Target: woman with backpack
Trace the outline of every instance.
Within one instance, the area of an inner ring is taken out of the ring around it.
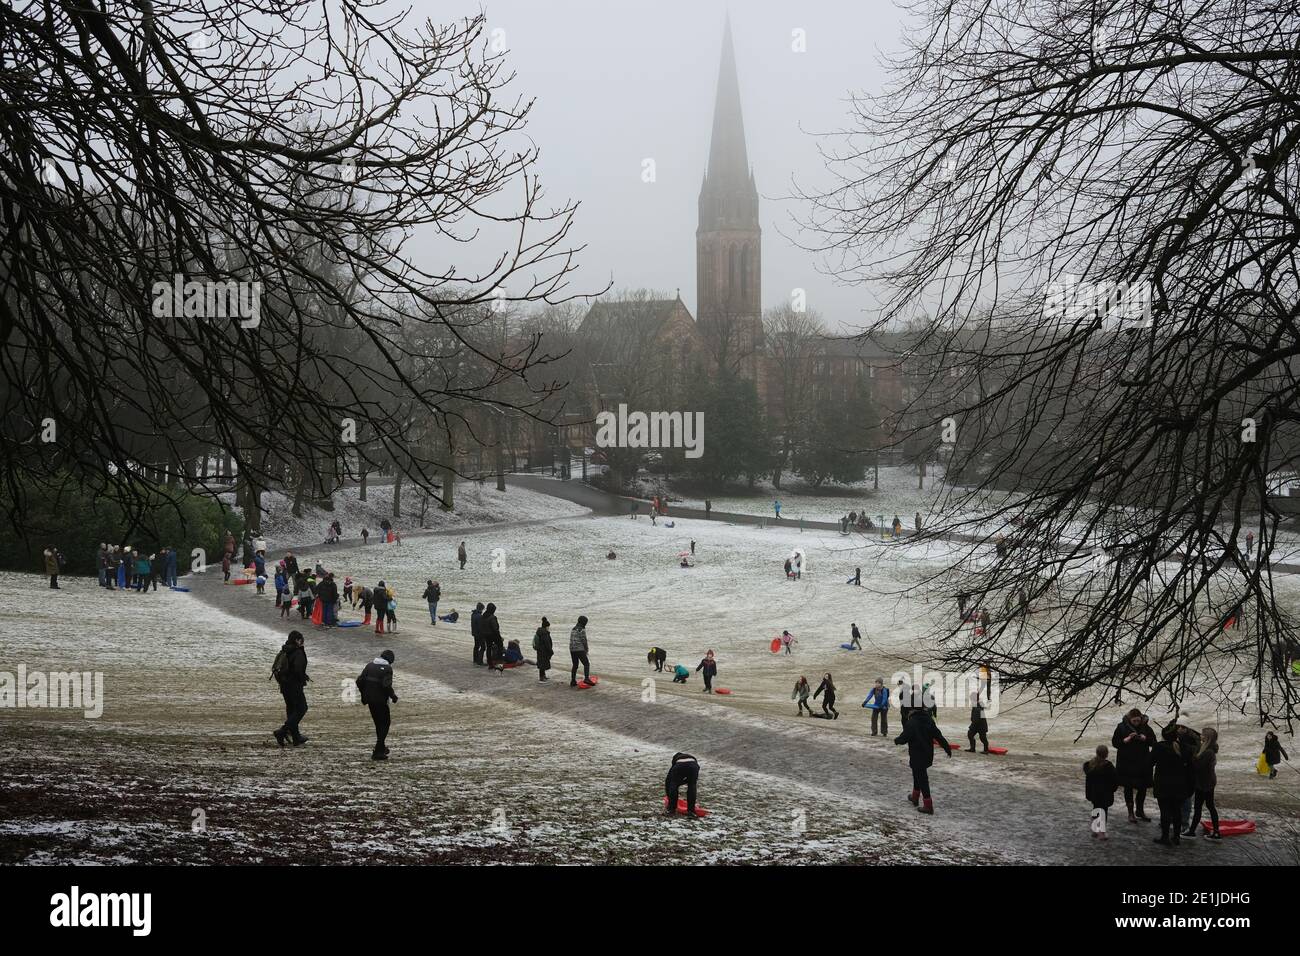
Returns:
[[[1217,784],[1216,768],[1218,747],[1217,742],[1217,732],[1214,728],[1206,727],[1201,731],[1199,748],[1192,759],[1195,787],[1195,800],[1192,820],[1184,835],[1190,837],[1196,836],[1196,832],[1201,820],[1203,807],[1208,810],[1212,828],[1205,836],[1212,839],[1220,839],[1219,818],[1214,801],[1214,791]]]
[[[714,651],[710,649],[697,667],[696,672],[703,672],[704,685],[703,692],[708,693],[712,693],[712,681],[717,672],[717,665]]]
[[[831,674],[827,672],[814,695],[814,699],[824,694],[822,701],[823,716],[829,719],[837,719],[839,715],[834,705],[836,697],[836,691]]]
[[[1092,805],[1091,830],[1094,837],[1104,840],[1108,839],[1106,829],[1109,808],[1113,805],[1115,792],[1119,785],[1119,778],[1115,767],[1108,759],[1109,751],[1105,745],[1098,745],[1093,758],[1084,762],[1083,767],[1085,779],[1085,796]]]
[[[801,676],[795,684],[791,699],[796,699],[798,703],[797,715],[802,717],[806,708],[808,715],[812,716],[814,713],[809,701],[811,694],[811,688],[807,679],[805,676]]]

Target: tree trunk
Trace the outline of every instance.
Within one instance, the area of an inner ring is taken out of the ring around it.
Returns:
[[[924,480],[926,476],[926,463],[924,457],[919,461],[918,468],[918,489],[924,489]]]
[[[442,497],[442,510],[450,512],[454,510],[454,484],[455,476],[451,465],[443,466]]]
[[[400,507],[401,503],[401,495],[403,479],[403,475],[399,470],[395,477],[394,483],[392,511],[392,518],[399,519],[401,515]]]
[[[360,478],[359,489],[359,500],[363,502],[367,501],[367,489],[368,469],[363,462]]]
[[[494,448],[496,479],[496,489],[502,492],[506,490],[504,475],[504,462],[502,444],[502,430],[500,420],[498,417],[494,422],[495,439]]]

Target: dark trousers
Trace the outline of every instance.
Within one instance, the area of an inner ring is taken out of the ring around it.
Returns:
[[[585,681],[590,677],[590,669],[588,657],[586,651],[571,651],[572,664],[571,679],[571,683],[576,682],[576,677],[579,663],[582,664]]]
[[[474,636],[473,641],[473,661],[476,665],[484,663],[485,650],[486,648],[485,642],[481,636]]]
[[[381,751],[385,749],[385,742],[391,724],[390,703],[386,700],[379,703],[372,703],[368,705],[375,726],[376,736],[376,751]]]
[[[1172,840],[1178,843],[1180,836],[1179,826],[1181,798],[1166,799],[1157,797],[1160,816],[1161,839],[1170,841],[1172,832]]]
[[[697,762],[683,760],[674,764],[667,774],[665,784],[668,801],[667,812],[676,813],[678,799],[681,786],[685,783],[687,790],[686,800],[688,814],[693,814],[696,804],[699,767]]]
[[[888,711],[883,709],[876,709],[872,711],[872,734],[876,736],[877,730],[877,723],[879,722],[879,731],[881,734],[888,735]]]
[[[1207,791],[1198,790],[1195,795],[1194,806],[1194,813],[1188,831],[1193,831],[1200,824],[1203,808],[1208,811],[1214,833],[1219,831],[1219,817],[1214,801],[1214,788]]]
[[[49,587],[53,589],[59,589],[58,580],[58,574],[50,575],[50,580]]]
[[[281,730],[296,741],[301,737],[299,726],[308,709],[304,687],[297,685],[283,684],[280,689],[285,702],[286,718]]]
[[[801,715],[804,709],[806,708],[810,716],[814,713],[813,709],[809,703],[807,698],[799,698],[798,703],[799,707],[798,712]]]
[[[982,744],[983,752],[988,752],[989,746],[987,734],[983,732],[978,731],[968,733],[969,748],[973,753],[975,750],[975,739],[977,735]]]
[[[929,800],[931,796],[928,779],[928,768],[920,767],[912,767],[913,791],[919,792],[922,797]]]
[[[711,691],[712,687],[712,673],[707,670],[703,670],[703,678],[706,691]]]
[[[1136,814],[1140,816],[1144,814],[1144,805],[1147,791],[1147,787],[1136,787],[1126,784],[1124,787],[1124,796],[1126,807],[1129,813],[1135,813],[1135,790],[1136,792]]]

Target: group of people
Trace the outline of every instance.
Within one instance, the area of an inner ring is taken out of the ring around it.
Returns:
[[[273,661],[271,677],[277,682],[285,704],[285,722],[272,733],[278,745],[284,747],[287,742],[295,747],[308,743],[308,738],[302,734],[300,724],[308,709],[305,688],[310,679],[307,673],[308,662],[304,634],[293,629]],[[375,729],[376,739],[372,754],[373,760],[387,760],[390,752],[386,742],[391,723],[390,704],[399,701],[393,686],[393,665],[396,657],[392,650],[385,650],[364,666],[355,683],[361,702],[367,706]]]
[[[99,586],[111,590],[157,591],[159,578],[165,587],[177,587],[177,557],[173,548],[164,547],[154,554],[145,554],[128,546],[112,546],[102,542],[96,556]],[[50,566],[50,551],[46,552],[47,573],[51,574],[51,588],[57,588],[57,568],[51,573]]]

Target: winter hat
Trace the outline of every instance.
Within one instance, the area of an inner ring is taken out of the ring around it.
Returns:
[[[546,627],[550,627],[550,622],[544,615],[541,620],[541,626]]]
[[[489,602],[486,607],[485,614],[491,614],[495,613],[496,609],[496,604]]]
[[[395,659],[394,651],[390,650],[385,650],[380,655],[381,658],[387,661],[390,665],[394,663]]]

